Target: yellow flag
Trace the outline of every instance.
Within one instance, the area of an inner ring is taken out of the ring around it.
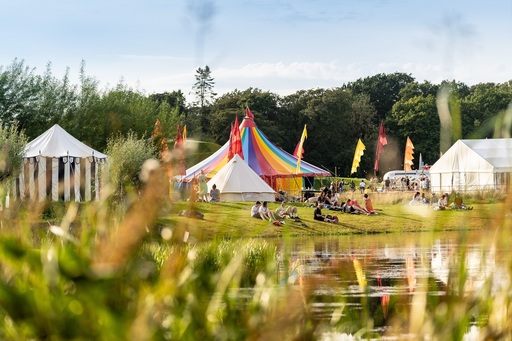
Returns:
[[[353,162],[351,170],[351,174],[356,172],[361,160],[362,155],[364,154],[365,146],[362,142],[361,139],[358,139],[358,142],[355,151]]]
[[[306,126],[305,124],[304,129],[301,138],[297,146],[296,147],[295,153],[294,153],[297,158],[296,174],[300,173],[300,166],[301,160],[303,156],[303,151],[304,153],[303,146],[304,142],[307,137],[307,131]]]
[[[185,126],[184,124],[183,131],[183,144],[186,144],[187,134],[186,124]]]
[[[413,165],[413,161],[411,161],[415,158],[413,157],[414,151],[414,147],[409,137],[407,137],[406,148],[405,146],[404,163],[404,169],[405,171],[412,170],[411,166]]]

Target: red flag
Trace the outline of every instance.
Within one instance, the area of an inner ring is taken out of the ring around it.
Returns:
[[[374,170],[378,171],[378,165],[380,153],[384,151],[384,146],[387,145],[387,140],[384,127],[384,121],[381,121],[380,129],[377,144],[375,160]]]
[[[177,173],[181,175],[186,175],[185,156],[184,143],[183,138],[183,134],[182,129],[180,124],[178,124],[177,133],[175,140],[174,151],[176,156],[175,156],[179,161],[178,167],[178,171]]]
[[[228,161],[232,159],[234,155],[233,149],[234,135],[234,126],[232,122],[231,124],[230,135],[229,139],[228,156]]]
[[[229,143],[228,154],[228,160],[231,160],[237,153],[242,159],[244,158],[243,153],[241,138],[240,130],[239,127],[238,116],[236,116],[235,123],[231,125],[231,131]]]
[[[241,138],[241,134],[239,126],[238,116],[236,116],[235,123],[233,129],[234,134],[233,145],[233,156],[237,154],[243,159],[244,159],[242,144]]]
[[[249,119],[254,119],[254,116],[250,110],[249,107],[246,107],[246,117],[251,118]]]

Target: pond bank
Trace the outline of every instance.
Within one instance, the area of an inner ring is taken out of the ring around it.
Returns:
[[[250,210],[254,203],[195,203],[180,202],[172,204],[171,208],[159,218],[159,225],[174,228],[179,233],[187,232],[188,236],[201,240],[209,240],[217,238],[244,238],[267,237],[337,235],[354,234],[393,233],[420,231],[435,231],[470,230],[488,228],[499,225],[504,216],[495,212],[502,212],[503,203],[486,204],[475,204],[473,210],[454,210],[436,211],[427,206],[409,206],[405,204],[384,204],[376,206],[378,214],[369,216],[344,213],[323,209],[324,214],[338,215],[339,223],[332,223],[320,222],[313,219],[313,208],[307,207],[302,203],[290,203],[297,207],[300,220],[286,219],[284,226],[276,226],[269,222],[250,217]],[[204,214],[204,219],[185,217],[178,214],[181,210],[192,210]],[[268,208],[275,210],[280,203],[270,203]]]

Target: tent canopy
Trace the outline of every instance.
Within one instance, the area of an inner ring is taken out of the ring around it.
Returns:
[[[501,186],[505,180],[498,175],[512,172],[512,138],[502,138],[500,139],[488,139],[458,140],[430,169],[430,173],[432,185],[432,190],[437,191],[465,190],[495,188]]]
[[[83,158],[92,156],[101,159],[105,159],[106,155],[97,151],[78,140],[67,132],[57,124],[56,124],[39,136],[27,144],[24,151],[26,158],[41,156],[55,158],[69,156]]]
[[[240,126],[244,161],[258,176],[272,178],[330,176],[329,172],[302,160],[300,164],[300,170],[296,172],[297,158],[273,144],[258,128],[255,123],[253,117],[246,115],[243,120]],[[220,169],[227,164],[228,158],[229,140],[216,152],[201,162],[187,169],[186,175],[181,178],[182,181],[189,181],[198,175],[202,169],[209,179],[221,170]]]
[[[502,138],[500,139],[487,139],[459,140],[431,167],[430,172],[434,173],[458,171],[485,172],[512,172],[512,138]]]
[[[240,156],[236,154],[217,174],[208,181],[208,187],[211,188],[215,184],[220,191],[221,195],[221,201],[254,201],[258,200],[267,201],[274,201],[276,192],[251,169],[243,160]]]

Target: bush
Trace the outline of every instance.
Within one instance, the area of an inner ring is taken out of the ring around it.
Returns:
[[[108,140],[106,153],[108,156],[108,164],[106,178],[112,192],[114,198],[120,200],[131,190],[139,191],[141,184],[139,176],[142,164],[148,159],[155,157],[155,151],[150,141],[143,139],[137,139],[133,133],[129,133],[127,137],[119,136]]]

